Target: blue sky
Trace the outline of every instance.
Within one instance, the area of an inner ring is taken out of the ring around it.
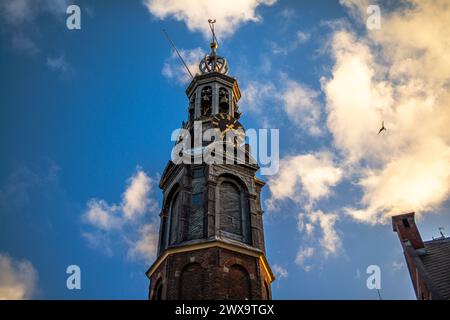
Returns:
[[[7,1],[0,5],[0,106],[0,253],[1,279],[20,293],[18,297],[48,299],[146,299],[148,283],[144,273],[151,263],[157,214],[161,196],[157,181],[171,155],[170,134],[187,118],[186,77],[160,30],[167,29],[193,71],[209,45],[207,18],[216,17],[220,54],[228,59],[231,75],[237,77],[243,94],[241,123],[248,128],[280,128],[280,174],[261,178],[269,182],[263,192],[267,255],[278,276],[272,287],[274,299],[378,299],[377,292],[366,289],[366,268],[376,263],[382,270],[382,297],[389,299],[410,299],[415,298],[397,235],[392,231],[389,215],[417,210],[419,228],[425,240],[438,235],[439,226],[450,232],[449,211],[450,134],[444,123],[448,116],[448,90],[448,64],[441,53],[448,49],[440,40],[448,37],[448,27],[442,27],[429,41],[413,30],[444,2],[422,6],[413,1],[403,2],[417,7],[415,15],[405,6],[381,1],[383,28],[374,32],[366,30],[364,2],[262,1],[219,2],[216,7],[175,1],[165,7],[160,1],[75,1],[81,7],[81,30],[66,29],[66,1]],[[66,289],[66,266],[73,264],[81,266],[82,290]],[[430,28],[445,26],[445,11],[442,7]],[[388,131],[376,136],[381,120],[386,120]],[[430,67],[436,57],[442,69]],[[424,129],[414,133],[419,118]],[[402,41],[406,34],[417,39]]]

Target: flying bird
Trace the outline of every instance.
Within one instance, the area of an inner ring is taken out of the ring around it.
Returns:
[[[382,126],[379,130],[377,135],[379,135],[382,131],[386,131],[387,130],[384,125],[384,121],[382,121]]]

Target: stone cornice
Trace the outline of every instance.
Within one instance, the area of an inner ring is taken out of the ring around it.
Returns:
[[[206,242],[195,243],[174,247],[169,248],[162,252],[156,260],[152,265],[147,271],[146,274],[149,279],[162,262],[170,255],[178,253],[187,252],[204,249],[217,247],[240,253],[259,258],[261,265],[266,272],[269,278],[270,283],[274,281],[275,277],[265,256],[264,252],[258,249],[249,246],[245,246],[223,241],[223,240],[214,239],[214,240]]]

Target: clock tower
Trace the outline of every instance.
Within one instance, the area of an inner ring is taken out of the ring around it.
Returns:
[[[211,52],[201,60],[199,67],[201,73],[194,76],[186,91],[189,103],[187,121],[183,121],[183,131],[173,148],[182,155],[182,161],[169,161],[162,175],[159,186],[163,191],[163,202],[160,217],[160,229],[157,258],[145,274],[150,278],[149,299],[196,299],[271,299],[271,282],[275,279],[266,258],[260,192],[265,183],[255,176],[259,168],[249,153],[249,148],[244,139],[245,131],[239,122],[240,114],[238,104],[241,94],[237,80],[228,75],[227,60],[217,54],[217,44],[213,31],[213,40],[210,46]],[[200,138],[200,145],[195,144],[198,134],[204,135],[209,130],[217,133],[211,140]]]

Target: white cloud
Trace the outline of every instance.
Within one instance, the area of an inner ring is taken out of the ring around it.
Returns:
[[[282,55],[286,56],[290,54],[294,51],[301,45],[309,41],[312,35],[308,32],[302,31],[300,30],[295,33],[293,37],[292,35],[287,43],[281,44],[277,42],[271,41],[268,42],[271,48],[271,52],[276,55]]]
[[[288,276],[288,271],[283,267],[277,264],[274,264],[272,267],[272,269],[275,275],[275,277],[279,279],[280,281],[283,278],[287,278]]]
[[[277,89],[273,83],[269,82],[249,81],[247,85],[243,90],[242,97],[241,101],[242,109],[252,113],[260,114],[265,112],[265,104],[270,100],[276,98],[277,94]]]
[[[319,211],[312,211],[317,201],[330,195],[332,187],[340,181],[343,174],[341,169],[335,166],[331,153],[323,152],[322,153],[301,155],[284,158],[280,162],[280,170],[277,175],[269,179],[269,186],[272,197],[265,201],[270,211],[278,211],[278,203],[283,200],[290,199],[298,205],[302,205],[307,213],[300,213],[297,217],[297,224],[299,232],[303,235],[304,241],[311,241],[313,246],[317,243],[321,244],[322,251],[325,258],[336,253],[341,247],[341,240],[334,226],[338,218],[338,214],[326,213]],[[312,256],[314,251],[305,249],[301,247],[296,258],[296,263],[301,264],[308,258]],[[311,270],[312,266],[310,266],[307,269]]]
[[[17,33],[12,36],[12,47],[18,51],[26,53],[30,55],[38,54],[39,50],[39,49],[36,43],[28,37],[21,33]]]
[[[16,27],[25,23],[29,23],[36,19],[37,16],[41,14],[61,15],[65,14],[66,9],[68,5],[68,0],[43,0],[39,1],[29,0],[3,0],[0,4],[0,16],[2,16],[5,22]]]
[[[152,179],[146,175],[147,174],[138,167],[136,172],[127,180],[127,187],[122,196],[122,202],[118,204],[109,205],[106,201],[93,198],[86,203],[88,208],[84,214],[85,221],[100,229],[109,230],[118,228],[126,222],[130,220],[134,220],[138,217],[147,212],[157,210],[157,204],[155,200],[150,198],[150,194],[152,191]]]
[[[114,205],[110,206],[106,201],[102,200],[94,199],[90,199],[87,204],[87,210],[84,215],[84,221],[102,230],[108,230],[117,229],[121,227],[123,223],[122,218],[119,216],[121,208],[120,206]]]
[[[295,262],[298,266],[308,267],[304,270],[307,272],[311,269],[306,265],[306,266],[304,264],[307,259],[312,257],[314,255],[315,251],[316,250],[312,247],[300,247],[298,250],[296,257]]]
[[[52,189],[53,191],[58,189],[59,179],[58,174],[60,170],[59,166],[55,163],[51,161],[39,161],[35,160],[32,164],[26,163],[19,164],[15,166],[10,174],[6,178],[4,183],[0,187],[0,213],[14,212],[16,210],[23,213],[23,207],[30,204],[30,201],[36,192],[42,192],[45,190]]]
[[[147,211],[151,207],[155,208],[157,205],[157,203],[149,197],[149,193],[153,190],[151,188],[153,184],[151,178],[146,175],[144,171],[139,170],[128,180],[128,186],[126,190],[123,195],[123,207],[124,217],[128,219],[134,219],[136,215],[141,215]]]
[[[291,19],[297,17],[297,15],[294,9],[289,8],[285,8],[279,12],[279,15],[285,19]]]
[[[36,19],[41,16],[50,16],[56,18],[63,17],[67,7],[69,5],[67,0],[43,0],[39,1],[31,0],[2,0],[0,3],[0,25],[6,30],[11,33],[12,46],[16,49],[28,54],[34,54],[40,51],[31,34],[38,29],[35,22]]]
[[[348,209],[348,213],[354,218],[361,221],[372,223],[380,223],[387,222],[390,215],[407,211],[416,211],[420,213],[436,207],[448,198],[450,183],[450,147],[442,141],[431,139],[426,143],[410,148],[405,153],[386,162],[380,170],[365,170],[359,184],[365,192],[361,203],[366,206],[363,210]]]
[[[60,56],[51,57],[47,57],[47,66],[48,66],[50,70],[65,73],[71,70],[71,68],[66,59],[64,55],[58,55]]]
[[[1,2],[0,3],[0,13],[4,20],[5,21],[10,24],[15,25],[21,24],[26,21],[30,19],[34,18],[34,14],[30,6],[31,2],[26,0],[6,0]]]
[[[272,115],[278,111],[284,113],[290,122],[296,125],[301,129],[311,135],[316,136],[321,134],[320,124],[322,109],[318,99],[320,93],[307,86],[290,78],[285,74],[282,73],[276,81],[256,81],[258,80],[249,81],[247,85],[243,90],[241,105],[243,112],[248,111],[260,117],[265,117],[269,114],[268,109]]]
[[[320,79],[326,100],[327,127],[333,138],[333,149],[326,153],[326,162],[315,154],[285,157],[280,164],[281,171],[269,183],[272,196],[268,204],[275,208],[274,203],[287,199],[303,205],[305,213],[298,214],[298,229],[305,237],[296,259],[301,265],[317,251],[316,244],[320,245],[324,257],[337,254],[342,246],[342,240],[335,226],[342,212],[355,220],[370,223],[388,223],[391,215],[407,211],[416,211],[419,215],[431,211],[448,199],[450,192],[450,94],[450,44],[447,40],[450,33],[450,8],[445,1],[424,2],[406,1],[411,5],[400,6],[392,12],[383,12],[382,28],[362,36],[355,35],[344,22],[336,24],[328,47],[334,60],[331,76]],[[314,209],[319,201],[328,195],[341,179],[346,179],[363,192],[360,202],[335,213],[327,213]],[[344,2],[353,16],[365,25],[367,3],[350,0]],[[377,134],[383,120],[388,131]],[[340,159],[336,164],[332,159]]]
[[[107,256],[113,256],[113,245],[112,243],[111,234],[103,230],[95,230],[97,231],[85,232],[81,233],[82,238],[86,241],[88,246],[93,249],[95,249],[100,251]],[[114,250],[117,250],[117,246],[114,246]]]
[[[184,66],[179,59],[179,57],[174,50],[171,55],[165,62],[163,66],[162,73],[163,76],[170,80],[174,80],[181,84],[185,84],[192,80]],[[205,56],[205,52],[199,47],[193,49],[179,49],[180,54],[188,67],[193,76],[200,73],[199,66],[201,59]]]
[[[288,277],[288,273],[287,269],[277,264],[275,264],[272,266],[272,270],[277,280],[276,285],[277,283],[277,287],[279,287],[281,279],[286,278]]]
[[[5,254],[0,254],[0,300],[15,300],[30,299],[35,291],[38,273],[30,262],[25,260],[21,261],[16,260]]]
[[[300,127],[308,130],[311,135],[317,135],[321,134],[321,130],[318,125],[320,118],[321,110],[317,98],[319,93],[295,81],[286,79],[284,85],[284,90],[282,93],[282,98],[284,109],[290,120],[292,121]]]
[[[299,43],[305,43],[310,40],[311,35],[310,33],[302,31],[298,31],[296,34],[296,36],[298,40]]]
[[[208,40],[211,36],[211,34],[207,20],[211,18],[217,20],[216,31],[221,40],[230,36],[243,24],[247,22],[259,22],[263,20],[256,12],[257,7],[261,5],[273,5],[277,0],[218,0],[214,1],[202,0],[191,1],[187,0],[145,0],[144,2],[149,12],[159,19],[163,19],[171,17],[178,21],[183,21],[191,31],[200,31]]]
[[[298,216],[298,229],[304,236],[304,242],[310,241],[313,243],[317,243],[321,245],[323,255],[325,258],[336,254],[342,247],[342,241],[340,236],[335,228],[335,222],[339,219],[339,215],[334,213],[325,213],[320,210],[304,213],[300,213]]]
[[[330,153],[324,152],[314,154],[310,154],[294,156],[285,158],[280,161],[280,170],[277,175],[269,179],[269,186],[271,194],[271,198],[265,201],[269,210],[274,211],[278,210],[278,202],[288,199],[294,201],[298,205],[302,205],[306,213],[300,213],[297,217],[297,225],[299,232],[303,235],[304,243],[311,242],[310,248],[315,247],[317,243],[320,244],[322,257],[326,258],[331,255],[335,255],[342,246],[341,238],[335,228],[335,224],[339,217],[336,213],[325,213],[319,210],[312,210],[318,201],[330,195],[332,187],[339,183],[343,174],[342,170],[336,166]],[[307,248],[300,247],[296,259],[296,264],[302,265],[307,258],[311,258],[315,251]],[[309,265],[307,269],[311,270],[313,266]]]
[[[321,80],[327,100],[328,127],[333,136],[335,144],[347,164],[352,164],[349,176],[364,192],[359,206],[354,205],[346,210],[352,218],[369,223],[388,223],[391,215],[407,211],[416,211],[419,215],[434,210],[448,198],[450,193],[450,98],[449,90],[450,86],[450,44],[447,40],[450,33],[450,8],[446,1],[421,2],[412,0],[392,12],[383,12],[382,28],[359,37],[344,28],[335,32],[332,40],[331,49],[335,62],[331,77]],[[342,1],[361,23],[365,23],[365,5],[352,0]],[[377,136],[381,121],[385,121],[387,131]]]
[[[132,258],[153,259],[155,255],[158,236],[156,212],[158,211],[158,205],[156,200],[151,197],[153,190],[154,180],[149,177],[139,166],[136,171],[127,181],[127,186],[123,194],[121,203],[109,205],[106,201],[99,199],[90,199],[87,203],[87,208],[82,217],[85,222],[95,229],[92,231],[86,231],[82,232],[82,236],[92,248],[100,248],[109,255],[113,254],[112,247],[117,240],[128,245],[128,256]],[[144,225],[137,233],[135,225],[139,223]],[[146,224],[144,218],[152,222]]]
[[[143,259],[146,261],[151,261],[156,258],[157,249],[159,234],[157,225],[153,223],[154,224],[146,224],[140,228],[138,240],[134,242],[129,251],[129,256],[132,258]]]
[[[269,179],[269,186],[271,193],[271,197],[268,202],[269,204],[281,200],[290,199],[298,203],[302,202],[305,198],[311,203],[329,195],[332,187],[336,185],[340,180],[342,176],[342,172],[333,162],[332,154],[324,151],[319,153],[294,156],[289,156],[280,160],[280,168],[279,173]]]
[[[398,271],[404,268],[405,266],[404,262],[402,261],[393,261],[392,264],[392,268],[394,271]]]
[[[327,127],[333,138],[333,149],[319,154],[296,155],[283,158],[280,163],[280,172],[269,180],[271,198],[266,202],[270,210],[277,209],[277,202],[290,199],[305,210],[298,215],[298,229],[303,235],[303,242],[295,261],[309,271],[314,267],[304,262],[318,252],[317,243],[324,257],[336,255],[342,247],[342,239],[335,226],[342,213],[358,221],[369,223],[388,223],[391,215],[407,211],[415,211],[420,215],[435,209],[449,198],[450,190],[450,82],[450,44],[447,40],[450,33],[450,8],[446,1],[422,2],[410,0],[392,12],[383,12],[382,29],[369,32],[364,36],[358,36],[351,31],[347,23],[335,23],[328,48],[334,60],[331,76],[322,78],[321,83],[326,102]],[[278,85],[265,84],[259,88],[267,88],[267,96],[274,95],[273,101],[282,101],[285,111],[299,128],[309,128],[309,133],[313,135],[314,123],[320,123],[321,107],[314,107],[317,93],[292,86],[285,80],[286,92]],[[361,200],[340,211],[328,213],[315,209],[321,199],[326,198],[343,178],[362,191]],[[367,1],[343,0],[343,4],[350,9],[351,15],[365,24]],[[252,99],[257,100],[258,85],[253,84],[250,91]],[[377,134],[383,120],[388,131]],[[299,123],[295,122],[299,110],[308,110],[307,115],[298,115]],[[339,159],[338,164],[332,159]]]
[[[332,79],[323,80],[327,101],[328,121],[328,127],[334,138],[335,143],[346,156],[349,162],[357,162],[364,156],[370,155],[376,159],[383,158],[386,145],[377,133],[383,119],[387,116],[385,112],[392,103],[391,92],[388,85],[383,81],[374,85],[372,80],[375,72],[373,68],[373,58],[367,46],[356,41],[352,35],[343,31],[335,33],[332,44],[332,48],[336,61],[333,71]],[[385,119],[389,132],[392,128],[390,119]]]
[[[313,265],[305,265],[303,268],[305,272],[309,272],[313,269]]]
[[[322,235],[319,241],[320,244],[323,248],[326,255],[332,255],[336,254],[341,247],[341,240],[334,226],[338,218],[337,214],[328,213],[324,213],[320,211],[315,211],[309,214],[308,216],[312,224],[319,224],[321,228]]]

